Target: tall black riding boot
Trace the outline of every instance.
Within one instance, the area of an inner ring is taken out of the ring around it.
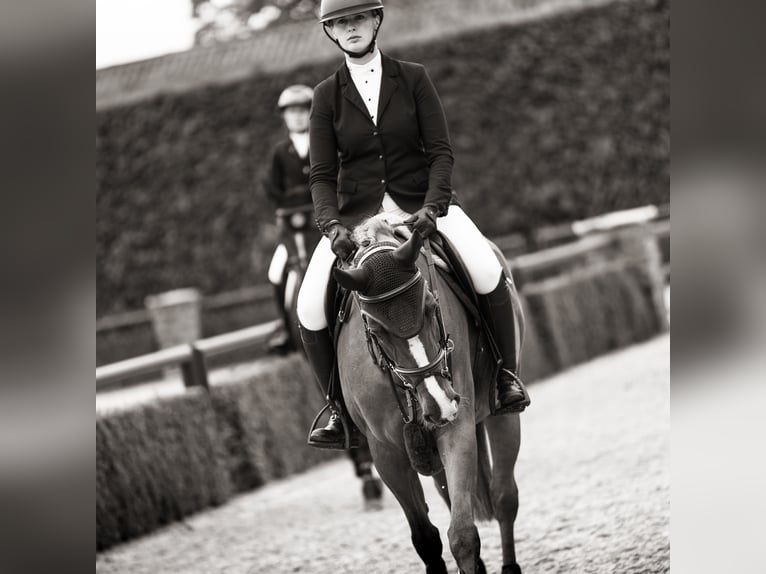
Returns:
[[[497,396],[499,405],[494,414],[504,414],[514,412],[522,412],[531,402],[523,383],[518,376],[518,358],[516,348],[516,330],[513,305],[511,295],[511,289],[503,275],[495,289],[488,294],[479,296],[483,317],[494,337],[500,352],[503,362],[497,381]]]
[[[329,385],[335,366],[335,354],[328,328],[317,331],[311,331],[300,325],[299,327],[305,352],[321,392],[328,402],[331,412],[330,420],[326,427],[317,429],[311,432],[308,443],[318,448],[335,449],[345,449],[345,436],[343,424],[344,418],[350,426],[349,433],[351,440],[351,448],[358,446],[359,442],[358,430],[348,416],[342,416],[337,407],[345,411],[345,407],[339,387],[336,393],[338,397],[337,403],[331,399],[335,398],[329,396]]]
[[[278,310],[279,315],[283,321],[283,328],[277,331],[268,341],[268,346],[271,351],[282,353],[286,353],[295,349],[295,345],[290,335],[290,317],[288,312],[285,308],[285,286],[286,282],[283,277],[282,283],[273,285],[274,289],[274,297]]]

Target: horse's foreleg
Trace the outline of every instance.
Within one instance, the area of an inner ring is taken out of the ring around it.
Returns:
[[[520,446],[520,424],[518,414],[490,417],[483,421],[489,434],[493,465],[491,489],[495,514],[500,526],[503,557],[503,574],[517,574],[521,572],[516,561],[516,557],[514,537],[514,523],[517,516],[519,500],[517,486],[514,475],[514,469]]]
[[[420,481],[416,472],[412,469],[406,453],[391,446],[371,439],[369,444],[378,474],[394,495],[402,508],[411,530],[411,540],[416,551],[426,566],[426,574],[447,574],[446,566],[442,558],[442,545],[438,529],[431,522],[428,516],[428,509]]]
[[[444,501],[448,508],[451,508],[451,504],[447,482],[446,475],[443,469],[441,471],[433,475],[433,480],[438,493]]]
[[[460,421],[440,433],[437,439],[439,451],[443,460],[451,503],[451,519],[448,534],[451,551],[457,563],[461,573],[474,574],[480,571],[480,541],[473,515],[473,493],[475,489],[477,470],[476,439],[474,422],[472,417],[470,420]]]

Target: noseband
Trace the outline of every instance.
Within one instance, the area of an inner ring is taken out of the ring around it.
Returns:
[[[424,279],[419,269],[408,279],[399,285],[380,294],[366,295],[355,292],[362,316],[368,348],[373,359],[384,371],[388,371],[394,392],[405,423],[411,422],[415,417],[415,405],[418,399],[414,394],[415,389],[429,376],[439,376],[451,381],[450,355],[454,349],[454,343],[446,332],[441,311],[436,286],[429,240],[424,239],[424,249],[428,263],[429,280],[423,287],[429,291],[436,301],[436,315],[440,333],[439,350],[437,356],[430,360],[427,365],[412,368],[402,367],[392,361],[381,345],[378,337],[370,329],[368,318],[382,324],[366,306],[391,300],[420,285]],[[361,267],[364,262],[376,253],[389,252],[397,249],[398,245],[386,241],[369,245],[357,258],[357,267]],[[405,390],[409,415],[405,411],[395,387]],[[400,385],[394,381],[394,375],[399,379]]]

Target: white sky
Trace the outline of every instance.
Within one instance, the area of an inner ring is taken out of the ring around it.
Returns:
[[[191,14],[191,0],[96,0],[96,68],[100,68],[143,59],[188,49],[192,46],[195,28]]]

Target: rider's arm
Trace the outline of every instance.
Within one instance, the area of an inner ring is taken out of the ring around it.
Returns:
[[[330,86],[328,82],[324,82],[315,89],[310,122],[310,153],[311,161],[310,184],[316,219],[319,229],[326,233],[329,222],[338,222],[340,218],[336,192],[338,171],[338,148],[332,120],[333,114],[329,96]]]
[[[430,168],[428,188],[424,202],[424,207],[433,207],[439,216],[446,214],[449,206],[452,193],[451,179],[453,164],[453,157],[445,114],[437,92],[424,67],[418,65],[415,69],[418,73],[413,88],[417,109],[417,114],[420,133]]]

